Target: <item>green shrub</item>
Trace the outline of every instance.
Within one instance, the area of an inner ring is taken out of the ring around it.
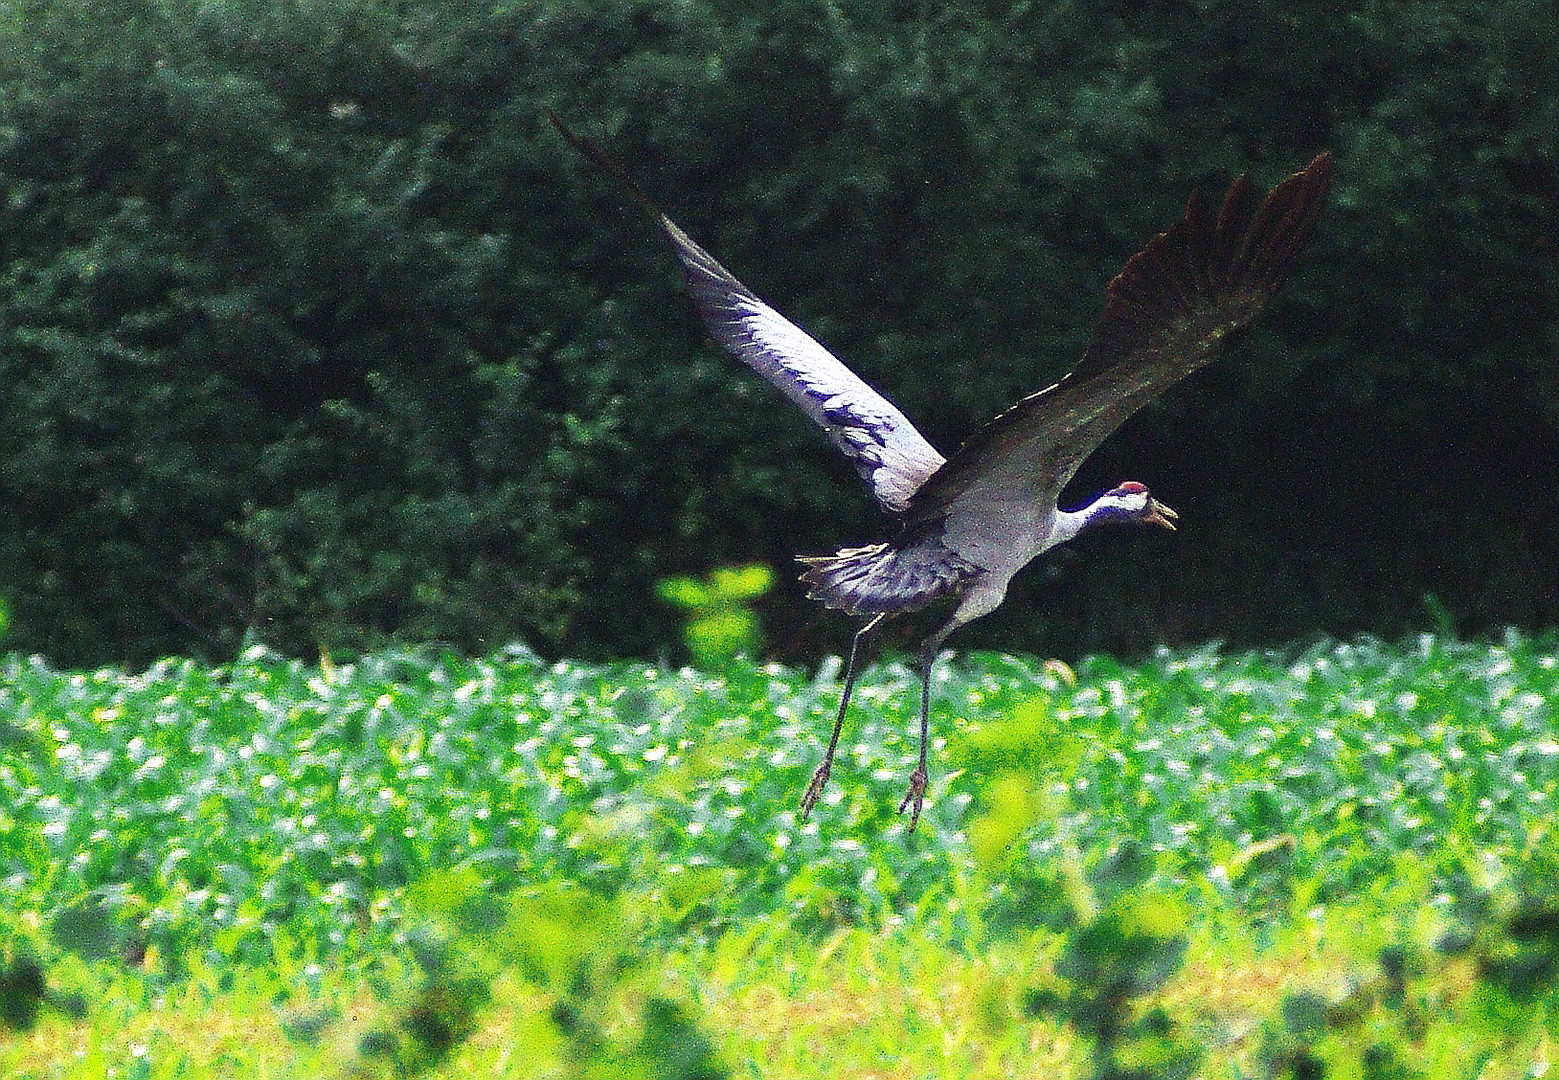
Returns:
[[[683,631],[685,644],[696,665],[705,670],[715,670],[736,657],[756,655],[763,641],[759,621],[750,605],[771,590],[774,575],[770,568],[759,564],[744,567],[715,569],[702,581],[687,577],[667,578],[658,583],[658,593],[666,602],[687,612],[687,620]]]
[[[1305,268],[1234,358],[1172,394],[1084,466],[1076,496],[1135,475],[1185,513],[1182,536],[1100,538],[1020,579],[1005,610],[964,638],[1074,655],[1214,636],[1249,642],[1421,624],[1418,597],[1432,592],[1458,630],[1555,620],[1553,523],[1539,492],[1559,479],[1552,207],[1558,195],[1555,13],[1528,0],[1421,0],[1341,12],[1325,3],[1270,10],[1230,0],[1126,10],[1100,0],[1017,6],[600,3],[335,0],[280,6],[255,0],[38,0],[0,12],[0,582],[12,600],[14,644],[78,664],[197,650],[228,657],[247,636],[298,654],[410,635],[479,651],[519,637],[548,652],[655,655],[678,636],[678,612],[653,602],[655,581],[749,561],[771,565],[888,531],[847,470],[805,420],[703,337],[666,251],[544,123],[547,106],[603,134],[696,237],[907,409],[945,451],[1002,405],[1063,373],[1083,347],[1107,278],[1196,191],[1251,167],[1268,182],[1324,146],[1337,152],[1340,184]],[[824,621],[790,581],[756,606],[779,653],[818,652]]]

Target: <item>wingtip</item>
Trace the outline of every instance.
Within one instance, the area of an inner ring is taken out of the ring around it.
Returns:
[[[1168,324],[1188,311],[1222,297],[1247,296],[1252,303],[1250,316],[1276,292],[1291,271],[1319,219],[1334,178],[1332,154],[1323,150],[1302,170],[1291,175],[1264,193],[1245,175],[1230,184],[1215,218],[1208,213],[1203,198],[1191,198],[1185,217],[1132,257],[1106,290],[1108,302],[1092,348],[1085,356],[1083,367],[1106,363],[1138,346],[1144,334]]]
[[[1317,216],[1335,181],[1335,170],[1331,151],[1322,151],[1316,155],[1306,167],[1287,178],[1274,187],[1263,202],[1278,205],[1290,197],[1298,210],[1308,210]]]
[[[558,133],[580,154],[598,164],[603,164],[604,152],[597,144],[570,128],[555,110],[548,108],[544,110],[548,119]]]
[[[610,176],[658,221],[668,220],[655,202],[638,185],[632,178],[626,165],[601,143],[577,132],[568,126],[554,109],[549,108],[544,111],[555,129],[575,150]]]
[[[1300,189],[1299,202],[1313,206],[1318,210],[1329,194],[1335,180],[1335,171],[1332,153],[1328,150],[1323,150],[1314,157],[1306,167],[1278,184],[1269,195],[1269,199],[1290,188]]]

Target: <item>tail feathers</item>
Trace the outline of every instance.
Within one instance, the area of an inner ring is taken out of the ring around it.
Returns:
[[[809,597],[852,614],[912,611],[953,593],[979,570],[937,543],[920,543],[903,549],[881,542],[874,545],[844,549],[831,556],[802,557],[797,560],[807,566],[800,579],[809,586]]]

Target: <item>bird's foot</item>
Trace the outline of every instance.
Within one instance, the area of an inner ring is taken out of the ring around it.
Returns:
[[[800,818],[802,822],[806,822],[811,812],[822,795],[830,775],[830,762],[825,760],[815,771],[803,795],[800,806],[801,811]]]
[[[917,826],[922,807],[923,796],[927,786],[927,774],[926,769],[922,766],[917,768],[911,776],[908,790],[898,809],[899,814],[903,814],[906,809],[912,807],[912,817],[908,832],[913,832]]]

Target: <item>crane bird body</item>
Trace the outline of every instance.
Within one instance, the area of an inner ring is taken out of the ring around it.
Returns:
[[[1333,178],[1330,156],[1324,153],[1262,197],[1246,176],[1231,184],[1217,213],[1193,196],[1184,218],[1135,254],[1106,288],[1106,306],[1092,343],[1075,369],[1058,382],[1020,401],[978,430],[949,460],[939,453],[898,409],[813,338],[748,289],[659,209],[603,148],[571,131],[555,115],[552,120],[567,141],[615,177],[649,212],[670,241],[682,265],[688,292],[713,337],[787,396],[824,430],[869,486],[882,509],[898,520],[897,535],[883,542],[800,559],[811,598],[866,620],[853,637],[840,704],[827,749],[800,802],[805,821],[826,787],[856,676],[862,643],[885,619],[944,599],[953,611],[922,645],[919,761],[898,811],[912,810],[911,831],[918,822],[927,781],[930,674],[940,648],[954,630],[997,609],[1013,576],[1038,555],[1099,525],[1142,522],[1172,529],[1177,515],[1137,482],[1125,481],[1076,511],[1058,508],[1059,494],[1088,455],[1134,412],[1216,356],[1231,336],[1251,322],[1284,282],[1317,222]]]

